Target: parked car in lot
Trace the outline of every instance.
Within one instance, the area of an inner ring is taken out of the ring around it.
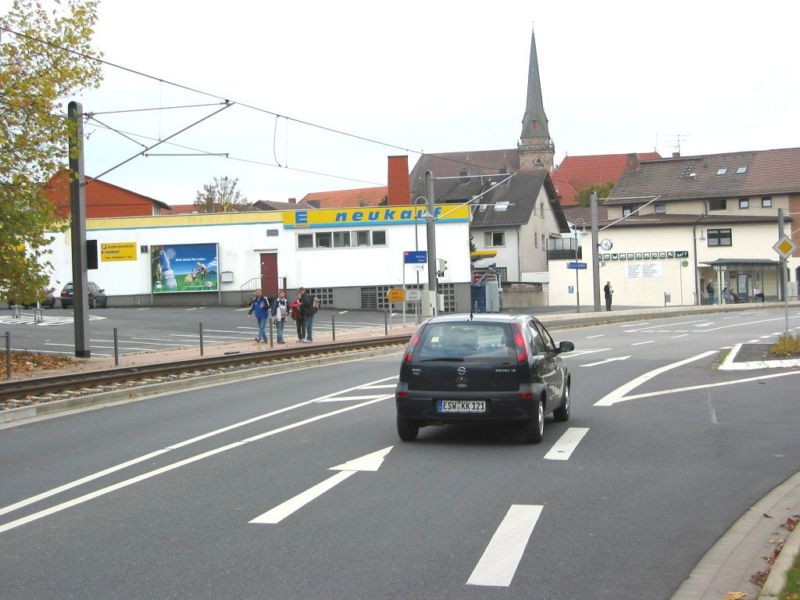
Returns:
[[[100,288],[95,282],[87,281],[89,306],[91,308],[100,307],[107,308],[107,297],[104,289]],[[62,308],[68,308],[73,306],[74,294],[72,282],[68,282],[62,290],[60,296]]]
[[[544,326],[530,315],[481,314],[477,315],[445,315],[434,317],[422,323],[412,337],[404,353],[396,392],[397,430],[402,441],[412,441],[417,438],[420,426],[478,422],[517,422],[527,443],[539,443],[543,437],[545,415],[552,414],[556,421],[568,421],[570,414],[570,374],[559,355],[574,349],[572,342],[564,341],[556,345]]]
[[[39,298],[38,297],[39,306],[43,308],[54,308],[56,300],[54,293],[56,288],[51,288],[48,290],[43,290]],[[8,304],[9,308],[17,304],[26,309],[36,308],[36,302],[28,303],[19,303],[14,299],[9,299]]]

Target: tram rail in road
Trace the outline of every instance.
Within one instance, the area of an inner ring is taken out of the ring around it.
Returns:
[[[403,345],[408,342],[410,335],[404,334],[370,339],[320,344],[295,348],[284,348],[194,359],[165,363],[116,368],[100,371],[84,372],[0,383],[0,408],[10,408],[63,399],[52,395],[68,392],[78,395],[105,391],[105,387],[120,384],[132,386],[157,378],[188,375],[206,375],[213,371],[225,371],[256,366],[285,363],[290,360],[318,356],[330,356]]]

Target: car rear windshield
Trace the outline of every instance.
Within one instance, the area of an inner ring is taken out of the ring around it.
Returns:
[[[510,324],[504,323],[458,322],[431,323],[424,330],[412,359],[422,361],[429,360],[461,358],[466,360],[483,359],[514,360],[515,352]]]

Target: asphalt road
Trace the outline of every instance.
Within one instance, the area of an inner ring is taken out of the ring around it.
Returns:
[[[554,331],[555,340],[573,340],[577,350],[566,358],[573,374],[572,417],[568,423],[547,422],[542,445],[524,445],[513,426],[424,428],[417,443],[401,443],[395,433],[392,388],[400,355],[359,360],[172,394],[0,429],[0,572],[6,573],[0,595],[5,598],[264,598],[641,599],[669,598],[708,548],[757,500],[796,471],[800,460],[797,412],[798,369],[728,372],[715,370],[720,348],[756,339],[763,342],[783,330],[782,310],[749,310],[744,313],[685,317]],[[793,309],[790,325],[800,326],[800,314]]]

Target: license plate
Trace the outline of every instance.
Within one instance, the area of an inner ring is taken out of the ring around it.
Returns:
[[[437,410],[441,413],[482,413],[486,412],[486,401],[482,400],[478,401],[456,400],[439,400],[437,403]]]

